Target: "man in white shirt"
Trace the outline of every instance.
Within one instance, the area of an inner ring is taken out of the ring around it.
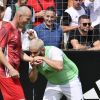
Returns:
[[[86,14],[85,9],[81,6],[83,2],[83,0],[73,0],[73,6],[72,6],[65,10],[65,11],[68,15],[69,16],[65,16],[69,19],[66,19],[67,26],[66,24],[63,24],[61,25],[65,33],[64,36],[64,43],[66,46],[67,42],[68,39],[69,35],[69,33],[68,35],[69,31],[70,31],[74,29],[78,28],[78,18],[82,15]],[[62,17],[61,23],[64,22],[65,22],[65,19],[64,21]],[[68,20],[71,19],[71,21]],[[64,16],[63,15],[63,17],[64,17]],[[71,18],[69,18],[69,17],[70,17]],[[67,33],[67,34],[66,35],[66,33]]]

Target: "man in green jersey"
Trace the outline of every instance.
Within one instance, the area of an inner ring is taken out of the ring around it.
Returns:
[[[38,70],[48,81],[45,91],[44,95],[43,100],[60,100],[63,94],[64,95],[66,96],[67,100],[81,100],[83,99],[82,90],[81,84],[79,79],[78,76],[78,70],[76,65],[64,54],[62,50],[56,47],[52,46],[45,46],[44,48],[44,44],[42,40],[40,39],[34,39],[30,42],[29,49],[31,53],[31,56],[34,57],[34,61],[35,62],[31,63],[32,67],[30,65],[30,69],[29,76],[30,79],[33,83],[37,78],[38,74]]]

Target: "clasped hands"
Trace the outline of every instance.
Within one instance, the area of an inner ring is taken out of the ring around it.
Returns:
[[[33,66],[36,65],[39,65],[43,63],[43,57],[41,56],[35,56],[33,59],[33,61],[29,63]]]

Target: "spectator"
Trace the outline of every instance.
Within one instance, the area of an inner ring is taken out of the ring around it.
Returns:
[[[28,0],[27,4],[31,6],[32,6],[35,11],[35,23],[33,23],[35,27],[36,26],[42,23],[43,22],[43,18],[45,13],[45,11],[48,7],[53,6],[55,9],[55,4],[54,0],[41,0],[43,1],[39,0]]]
[[[74,29],[78,28],[78,19],[81,15],[86,14],[85,10],[81,5],[83,1],[84,0],[73,0],[73,6],[72,6],[65,10],[66,14],[67,12],[68,17],[66,16],[68,19],[66,19],[66,25],[64,24],[61,25],[64,33],[66,33],[64,36],[64,40],[65,40],[68,40],[69,36],[69,31],[73,30]],[[63,20],[63,18],[64,14],[61,19],[62,22]],[[67,41],[65,43],[66,46],[67,42]],[[72,20],[67,20],[70,19]],[[69,17],[70,17],[70,18],[69,19]],[[64,20],[65,22],[65,19]],[[68,39],[66,39],[66,38],[67,38]],[[65,49],[66,49],[66,48],[65,47]]]
[[[100,24],[99,24],[95,26],[94,29],[94,37],[92,38],[96,41],[93,43],[93,47],[92,47],[87,50],[100,50]]]
[[[55,24],[56,15],[55,11],[53,7],[48,7],[46,11],[45,12],[44,18],[44,22],[41,24],[35,27],[34,28],[34,29],[37,33],[38,37],[43,40],[45,45],[50,45],[55,46],[61,48],[62,43],[63,39],[63,33],[61,27],[60,29],[60,24],[59,26],[56,22]]]
[[[84,5],[84,0],[83,1],[81,5],[85,10],[86,14],[89,15],[90,15],[90,10],[88,9],[89,8]],[[73,0],[68,0],[68,7],[73,6]]]
[[[30,20],[31,16],[32,16],[31,11],[28,7],[24,6],[22,7],[20,7],[17,11],[12,21],[4,24],[2,28],[0,30],[0,89],[3,95],[4,100],[14,100],[16,98],[18,100],[22,99],[25,100],[24,94],[19,80],[20,75],[19,74],[19,70],[20,60],[22,59],[26,61],[33,61],[33,58],[29,56],[22,52],[21,45],[21,35],[18,29],[21,28],[23,28],[26,23]]]
[[[72,20],[71,17],[68,13],[64,12],[62,17],[61,18],[61,22],[60,23],[62,27],[69,26],[69,22],[73,21]],[[64,33],[64,49],[66,49],[67,42],[69,38],[69,34],[65,32]]]
[[[69,49],[73,49],[80,50],[81,49],[82,50],[87,49],[93,47],[93,45],[97,40],[95,36],[95,34],[93,30],[91,28],[91,22],[90,17],[88,17],[87,15],[83,15],[79,17],[79,22],[78,20],[79,26],[80,27],[74,30],[70,31],[69,40],[67,45]]]
[[[34,57],[34,60],[38,62],[34,63],[32,63],[32,70],[30,72],[29,76],[31,81],[33,82],[35,81],[37,77],[37,72],[39,71],[42,75],[46,76],[45,77],[48,81],[45,91],[44,96],[42,100],[60,100],[60,99],[64,93],[65,97],[66,95],[67,100],[82,100],[83,96],[82,94],[82,90],[81,83],[78,77],[78,71],[77,67],[59,48],[52,46],[45,46],[44,48],[44,44],[42,40],[40,39],[34,39],[30,42],[30,46],[29,47],[32,57]]]
[[[22,47],[23,51],[29,51],[29,43],[32,39],[37,38],[38,38],[37,35],[36,31],[32,29],[28,29],[24,34],[22,32],[21,36],[22,40],[21,38],[22,42]]]
[[[73,6],[68,8],[68,9],[65,10],[65,12],[66,12],[71,16],[72,22],[68,23],[71,25],[76,27],[69,28],[69,30],[74,29],[75,29],[78,24],[78,19],[81,15],[85,14],[85,10],[84,9],[81,5],[83,1],[84,0],[73,0]],[[73,13],[74,13],[74,14],[73,15]],[[71,26],[70,25],[70,27],[71,27]]]

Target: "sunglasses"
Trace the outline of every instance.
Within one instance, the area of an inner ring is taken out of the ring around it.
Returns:
[[[83,26],[88,26],[86,25],[91,26],[91,23],[83,23],[82,22]]]

